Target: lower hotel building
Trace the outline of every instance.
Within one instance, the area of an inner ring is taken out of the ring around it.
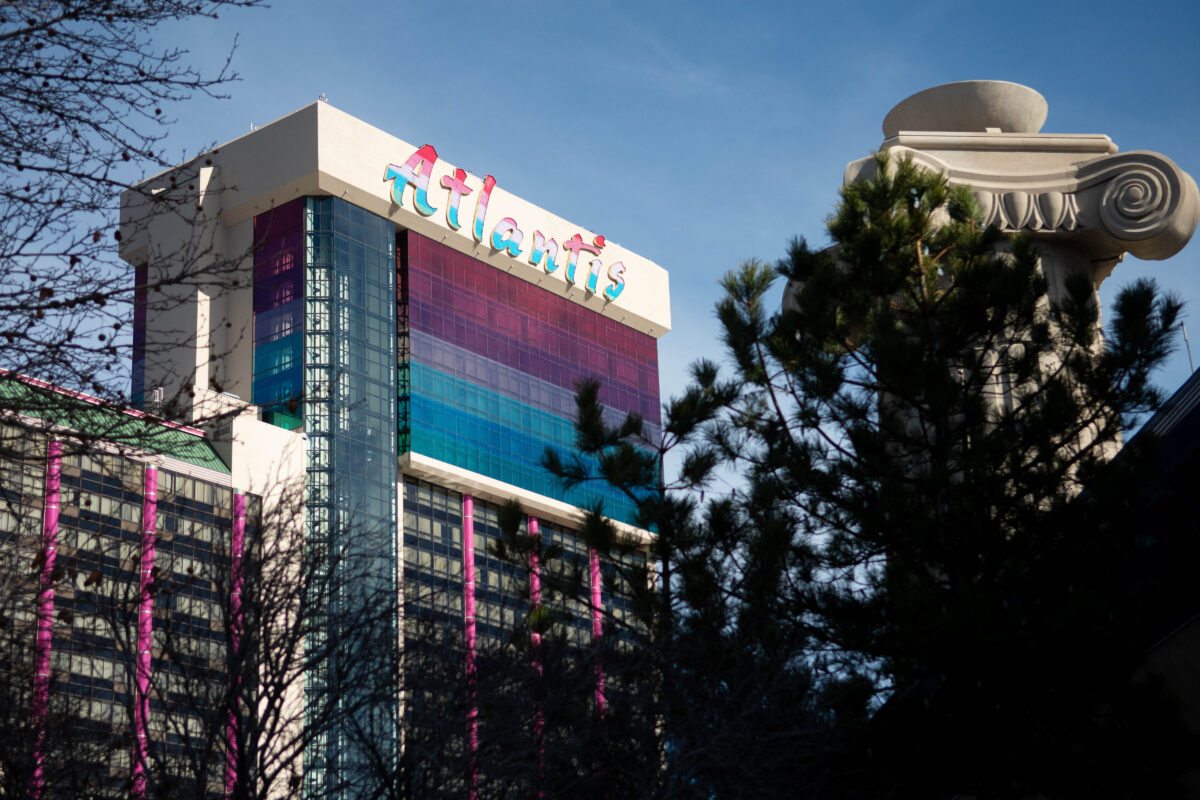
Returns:
[[[514,738],[526,737],[524,776],[544,774],[554,756],[548,697],[526,696],[506,709],[491,689],[539,673],[543,632],[580,654],[623,635],[635,588],[649,579],[649,531],[637,528],[633,501],[601,483],[566,489],[540,465],[546,449],[573,454],[576,386],[595,378],[610,422],[640,415],[647,443],[660,436],[657,341],[670,327],[668,275],[660,266],[505,191],[491,174],[481,178],[446,162],[431,144],[415,147],[319,101],[140,184],[122,197],[121,254],[136,276],[133,397],[150,418],[167,417],[210,454],[212,564],[186,571],[242,575],[235,568],[292,553],[275,570],[297,594],[248,623],[238,614],[240,581],[208,581],[208,611],[176,595],[152,622],[163,625],[189,611],[197,629],[209,618],[227,646],[224,672],[214,658],[211,680],[244,699],[227,711],[218,760],[199,778],[210,795],[234,794],[249,774],[266,793],[326,797],[493,795],[489,782],[510,780],[488,753],[500,748],[512,760]],[[595,657],[582,673],[579,700],[599,715],[624,689]],[[596,552],[580,534],[587,510],[600,506],[623,544],[618,555]],[[152,715],[138,733],[150,752],[176,743]],[[139,767],[136,747],[127,768],[140,770],[134,790],[150,797],[167,773]],[[520,637],[532,662],[513,675],[497,656]],[[501,523],[516,516],[520,541],[541,543],[530,555],[514,551]],[[256,655],[244,655],[227,647],[253,625]],[[292,666],[268,665],[272,641]],[[278,730],[269,728],[250,706],[277,716]],[[557,582],[542,574],[552,553],[558,564]],[[151,646],[147,673],[167,655]],[[151,710],[169,698],[146,691]],[[260,732],[255,742],[238,732],[251,727]]]
[[[233,623],[246,543],[259,537],[260,499],[233,489],[229,470],[201,430],[111,408],[97,400],[8,374],[0,376],[0,392],[6,407],[22,409],[0,422],[0,460],[4,469],[0,508],[0,689],[6,730],[0,735],[0,777],[6,794],[36,798],[146,796],[149,777],[157,796],[220,796],[230,764],[219,746],[236,727],[222,708],[231,708],[229,675],[239,670],[232,656],[239,651],[240,623]]]

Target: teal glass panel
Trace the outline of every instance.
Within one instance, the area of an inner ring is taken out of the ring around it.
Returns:
[[[467,413],[435,398],[414,394],[412,401],[412,450],[476,473],[483,474],[545,496],[555,497],[581,507],[589,507],[598,500],[602,502],[605,515],[615,519],[634,523],[637,508],[628,497],[609,487],[587,486],[564,489],[553,476],[541,466],[540,460],[547,447],[555,448],[565,458],[570,456],[569,443],[530,433],[506,425],[492,416]]]

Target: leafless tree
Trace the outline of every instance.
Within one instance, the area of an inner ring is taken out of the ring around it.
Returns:
[[[17,0],[0,6],[0,228],[0,369],[31,376],[119,403],[127,402],[132,297],[136,291],[159,292],[160,286],[135,287],[132,271],[118,259],[117,197],[145,172],[154,172],[171,164],[162,145],[169,128],[172,106],[198,94],[217,96],[236,75],[228,63],[210,75],[193,68],[186,51],[158,46],[154,36],[161,25],[260,4],[260,0],[154,0]],[[165,193],[155,201],[155,213],[184,213],[193,201],[184,193]],[[200,268],[197,253],[187,253],[173,281],[195,280]],[[0,409],[20,404],[5,396]]]
[[[117,197],[143,174],[170,164],[162,145],[169,128],[172,106],[198,94],[217,96],[236,76],[228,62],[209,74],[193,67],[185,50],[159,46],[155,37],[161,25],[261,4],[259,0],[154,0],[17,0],[0,4],[0,380],[0,456],[8,466],[0,509],[4,560],[0,568],[4,749],[0,761],[6,795],[24,793],[27,778],[32,677],[33,603],[47,555],[40,542],[41,502],[33,490],[44,478],[46,433],[70,431],[67,448],[84,453],[92,442],[103,440],[137,450],[159,429],[128,416],[96,413],[97,404],[64,391],[39,391],[21,376],[92,395],[109,409],[127,404],[133,297],[163,289],[152,285],[135,286],[134,273],[118,259]],[[55,683],[66,669],[54,663],[45,749],[48,758],[81,767],[56,773],[63,781],[81,777],[82,783],[46,787],[78,798],[103,790],[103,782],[81,765],[103,763],[108,753],[92,750],[89,737],[76,735],[89,710]],[[50,579],[61,592],[95,592],[102,582],[62,561]],[[186,213],[188,198],[170,192],[157,199],[157,213]],[[194,281],[200,270],[196,253],[184,250],[178,282]],[[62,607],[54,625],[70,627],[74,620],[68,603]],[[56,658],[70,660],[71,653],[56,651]]]
[[[379,748],[383,763],[395,758],[394,737],[382,736],[372,720],[382,716],[391,722],[398,699],[396,648],[397,597],[379,577],[377,563],[330,551],[306,539],[301,525],[303,493],[294,487],[279,493],[283,500],[266,509],[250,498],[243,551],[239,552],[227,526],[222,529],[206,562],[172,552],[170,540],[162,540],[156,559],[156,576],[151,589],[156,606],[147,766],[147,797],[212,796],[238,799],[380,795],[377,768],[331,770],[314,781],[312,763],[323,746],[346,748],[358,734]],[[129,682],[133,679],[136,624],[128,609],[136,603],[137,584],[126,580],[97,603],[116,629]]]
[[[150,607],[153,621],[146,702],[145,797],[271,798],[388,795],[383,778],[393,776],[399,698],[399,665],[396,659],[398,600],[378,562],[316,546],[303,535],[303,492],[286,486],[266,509],[256,496],[247,497],[244,537],[234,537],[236,500],[229,492],[159,469],[154,561],[148,584],[139,583],[144,551],[138,544],[141,517],[122,518],[119,499],[77,488],[64,476],[57,558],[51,584],[55,590],[51,682],[40,761],[44,766],[43,797],[127,797],[133,782],[138,708],[139,610]],[[0,551],[5,582],[0,607],[0,797],[26,797],[38,733],[32,717],[37,610],[42,563],[42,478],[25,459],[7,462],[21,478],[4,487],[14,511],[5,513]],[[114,455],[91,455],[77,446],[68,449],[64,471],[101,470],[119,488],[141,482],[144,463]],[[318,774],[310,768],[320,747],[354,748],[371,762]],[[198,505],[213,509],[190,517],[184,511]],[[30,451],[43,450],[45,442],[30,438]]]

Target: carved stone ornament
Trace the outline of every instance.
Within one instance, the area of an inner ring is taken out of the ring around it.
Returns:
[[[1187,244],[1200,221],[1200,195],[1195,180],[1164,155],[1148,151],[1117,152],[1117,146],[1103,134],[1040,134],[1047,112],[1046,100],[1033,89],[1004,81],[965,81],[925,89],[899,103],[885,118],[883,147],[895,158],[909,157],[923,167],[944,173],[952,185],[968,186],[979,203],[985,221],[1009,232],[1026,232],[1041,240],[1060,241],[1096,262],[1119,260],[1127,251],[1142,259],[1159,260],[1174,256]],[[846,183],[868,177],[875,167],[870,157],[847,165]]]
[[[1200,192],[1194,179],[1163,154],[1147,151],[1120,152],[1108,135],[1040,133],[1049,108],[1044,97],[1031,88],[1004,81],[965,81],[928,88],[900,102],[884,119],[882,150],[889,151],[894,161],[907,157],[921,167],[943,173],[952,185],[968,187],[978,202],[984,221],[1010,233],[1022,232],[1037,240],[1042,267],[1049,281],[1052,300],[1063,292],[1065,276],[1079,270],[1089,270],[1096,290],[1127,252],[1146,260],[1163,260],[1176,254],[1188,243],[1200,221]],[[847,164],[844,183],[871,178],[877,163],[870,156]],[[791,283],[785,292],[784,309],[794,308],[798,285]]]
[[[1200,220],[1200,193],[1194,180],[1169,159],[1151,151],[1135,151],[1098,157],[1063,170],[1021,175],[997,175],[954,167],[926,151],[915,150],[898,143],[888,148],[894,157],[910,156],[916,164],[945,173],[952,185],[969,186],[980,206],[984,221],[1009,232],[1054,233],[1074,233],[1079,245],[1114,258],[1125,251],[1147,260],[1162,260],[1177,254],[1191,238]]]

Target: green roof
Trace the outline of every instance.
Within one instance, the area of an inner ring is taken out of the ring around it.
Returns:
[[[85,444],[89,442],[106,442],[119,448],[156,454],[226,474],[231,472],[201,431],[159,419],[139,411],[117,407],[98,398],[60,388],[38,380],[9,374],[0,376],[0,412],[8,416],[18,415],[44,422],[46,432],[63,432]]]

